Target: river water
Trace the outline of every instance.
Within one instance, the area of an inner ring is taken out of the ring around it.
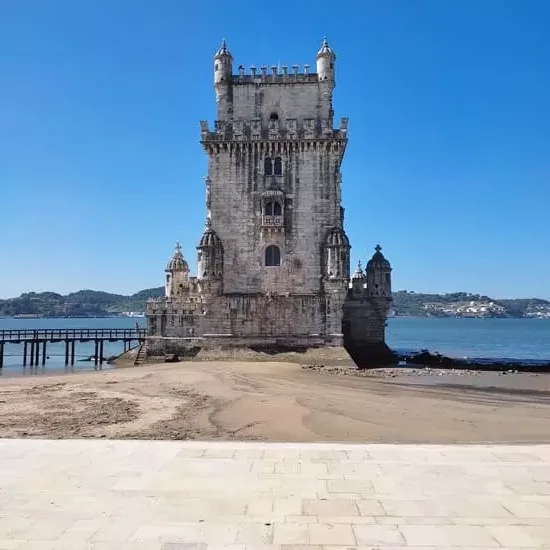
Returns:
[[[451,357],[460,358],[512,359],[523,360],[550,361],[550,319],[524,319],[426,318],[392,318],[388,320],[387,343],[392,349],[403,350],[414,350],[425,349],[438,352]]]
[[[550,362],[550,320],[512,319],[465,319],[443,318],[392,318],[388,320],[387,341],[392,350],[404,351],[426,349],[454,357],[530,360],[546,360]],[[0,329],[82,328],[134,328],[137,320],[141,327],[145,325],[144,318],[118,318],[44,319],[0,319]],[[31,374],[31,368],[22,369],[23,345],[6,345],[3,374],[8,375],[19,374]],[[64,343],[48,345],[46,367],[32,370],[32,374],[41,374],[56,371],[64,371]],[[76,361],[74,370],[94,370],[93,362],[78,361],[93,355],[94,349],[94,342],[76,343]],[[105,342],[104,357],[117,355],[123,351],[123,342],[111,343]],[[106,364],[102,368],[109,368]]]

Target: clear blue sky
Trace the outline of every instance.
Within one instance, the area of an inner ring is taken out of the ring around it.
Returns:
[[[199,119],[215,119],[212,56],[224,36],[235,59],[235,65],[313,64],[321,39],[325,34],[338,55],[334,115],[350,117],[350,141],[343,167],[343,196],[353,261],[367,258],[378,241],[394,266],[394,288],[438,292],[463,290],[503,297],[550,296],[550,2],[546,0],[363,0],[338,2],[177,0],[19,0],[0,2],[0,222],[1,237],[0,296],[9,297],[30,290],[69,291],[88,288],[127,293],[163,284],[163,269],[178,238],[194,270],[196,263],[195,245],[203,230],[206,160],[199,143]]]

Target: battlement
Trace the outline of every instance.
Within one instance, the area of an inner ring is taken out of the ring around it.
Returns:
[[[318,74],[310,71],[310,65],[304,64],[302,72],[299,72],[299,65],[294,65],[290,68],[286,65],[279,67],[274,65],[269,68],[265,65],[258,67],[251,65],[247,74],[243,65],[239,66],[237,74],[232,74],[228,81],[232,84],[282,84],[286,85],[288,84],[319,83],[319,78]]]
[[[287,119],[283,121],[269,121],[268,126],[262,125],[261,119],[255,119],[251,121],[242,120],[224,121],[215,121],[212,132],[207,121],[200,121],[202,143],[226,141],[273,140],[279,141],[285,140],[321,139],[326,140],[347,140],[348,118],[342,117],[339,129],[332,128],[332,119],[317,120],[312,118],[303,119],[301,125],[297,119]]]

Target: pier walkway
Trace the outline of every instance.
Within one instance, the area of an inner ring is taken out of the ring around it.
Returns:
[[[102,363],[105,359],[103,353],[104,343],[122,341],[124,345],[124,351],[129,350],[133,343],[141,343],[145,341],[146,329],[124,329],[120,328],[106,329],[76,328],[72,329],[0,329],[0,369],[4,363],[4,352],[6,344],[23,344],[23,365],[37,366],[40,362],[45,366],[47,355],[47,344],[65,342],[65,365],[74,365],[75,359],[75,348],[77,342],[95,342],[94,360],[96,365]]]

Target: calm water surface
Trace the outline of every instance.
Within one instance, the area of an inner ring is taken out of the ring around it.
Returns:
[[[0,329],[19,329],[92,328],[96,329],[107,328],[135,328],[136,320],[141,326],[145,326],[145,318],[138,318],[116,317],[118,318],[46,319],[20,319],[0,318]],[[45,367],[40,366],[31,370],[29,366],[22,368],[23,355],[23,344],[6,345],[4,363],[4,369],[0,370],[0,374],[13,375],[17,371],[22,374],[42,374],[46,372],[71,370],[71,367],[65,368],[64,364],[65,354],[65,343],[47,343],[47,358]],[[81,361],[94,354],[94,341],[90,342],[76,342],[75,347],[75,361],[74,370],[95,370],[94,362]],[[123,353],[123,342],[104,342],[104,354],[105,358]],[[104,364],[101,368],[108,369],[108,365]]]
[[[392,349],[403,350],[411,350],[426,349],[454,357],[533,360],[550,360],[550,319],[470,319],[448,318],[391,318],[388,320],[387,339],[388,344]]]
[[[520,360],[550,360],[550,320],[508,319],[392,318],[388,320],[387,341],[391,348],[401,351],[427,349],[455,357],[519,359]],[[142,318],[95,318],[93,319],[0,319],[0,329],[81,328],[134,328],[136,321],[143,327],[146,321]],[[30,368],[22,369],[22,345],[6,345],[3,375],[31,374]],[[65,370],[64,363],[64,343],[47,345],[48,357],[45,368],[39,367],[37,373]],[[76,361],[74,370],[94,370],[93,362],[77,361],[88,357],[94,353],[94,342],[76,344]],[[105,343],[104,354],[108,357],[122,352],[123,342],[117,343]]]

